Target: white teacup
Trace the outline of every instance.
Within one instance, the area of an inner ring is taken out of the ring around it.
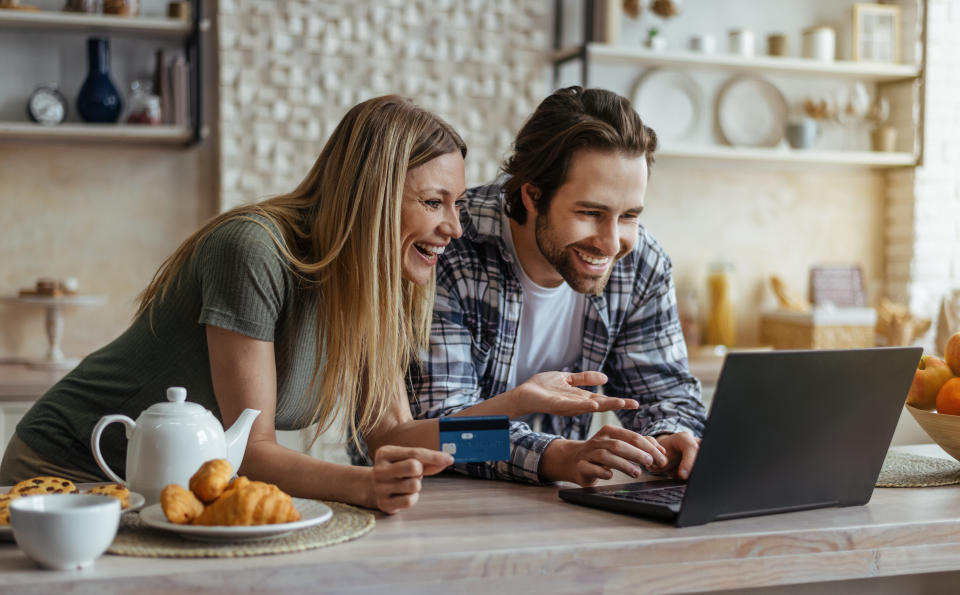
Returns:
[[[23,496],[10,502],[11,527],[17,543],[27,556],[43,567],[61,570],[79,569],[90,565],[110,546],[118,530],[121,508],[119,499],[98,495],[76,494]]]

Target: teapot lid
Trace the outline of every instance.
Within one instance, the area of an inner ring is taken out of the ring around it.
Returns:
[[[169,387],[166,392],[167,402],[155,403],[146,409],[145,413],[164,415],[168,416],[181,415],[198,415],[207,412],[207,409],[196,403],[186,402],[187,390],[183,387]]]

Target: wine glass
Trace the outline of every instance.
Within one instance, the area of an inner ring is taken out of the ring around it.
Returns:
[[[838,93],[836,119],[845,128],[843,145],[848,145],[844,148],[854,149],[858,147],[857,136],[857,127],[867,115],[871,104],[869,93],[864,83],[859,82],[847,87],[842,87]]]

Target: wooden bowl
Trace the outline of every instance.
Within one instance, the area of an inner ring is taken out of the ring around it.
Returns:
[[[905,405],[906,408],[931,439],[953,457],[960,462],[960,416],[945,414],[940,414],[934,411],[923,410],[910,405]]]

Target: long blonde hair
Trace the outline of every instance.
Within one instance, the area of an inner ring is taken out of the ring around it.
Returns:
[[[406,172],[437,157],[457,151],[466,156],[466,145],[454,129],[441,119],[400,96],[382,96],[351,107],[334,131],[308,174],[294,191],[251,205],[242,206],[215,217],[192,235],[164,262],[140,297],[137,315],[150,315],[155,304],[161,302],[208,233],[226,220],[260,215],[282,233],[279,238],[265,225],[296,276],[317,292],[316,365],[308,396],[310,404],[301,423],[318,423],[315,439],[330,426],[341,411],[350,422],[344,428],[352,440],[377,425],[400,388],[408,366],[419,362],[419,354],[429,343],[435,280],[421,287],[401,278],[400,212]]]

